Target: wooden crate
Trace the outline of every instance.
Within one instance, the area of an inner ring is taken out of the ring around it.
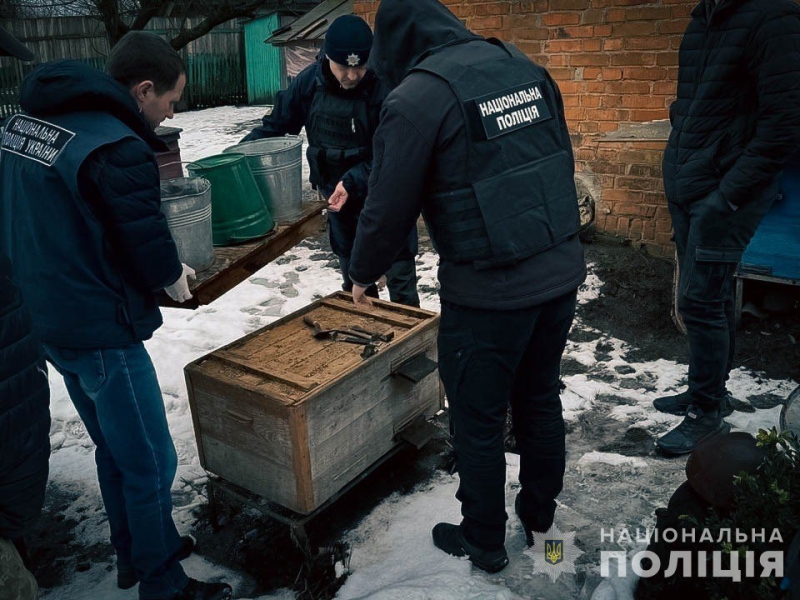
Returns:
[[[350,294],[339,291],[187,365],[185,372],[201,465],[211,473],[296,512],[308,515],[401,443],[397,434],[421,417],[433,415],[444,406],[438,379],[436,342],[439,314],[378,300],[371,311],[354,307]],[[347,328],[354,325],[395,336],[390,342],[381,342],[373,356],[362,359],[363,345],[312,337],[313,329],[302,320],[306,315],[326,328]]]

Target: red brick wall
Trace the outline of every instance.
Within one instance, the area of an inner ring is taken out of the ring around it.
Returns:
[[[661,180],[660,160],[666,138],[607,142],[604,134],[617,131],[620,125],[666,119],[669,105],[674,98],[677,75],[677,50],[696,0],[442,0],[472,30],[487,37],[494,36],[514,43],[538,63],[547,67],[560,86],[576,153],[579,190],[591,192],[597,203],[597,228],[607,233],[624,237],[646,247],[654,254],[671,255],[670,226]],[[373,23],[379,1],[355,0],[355,12]]]

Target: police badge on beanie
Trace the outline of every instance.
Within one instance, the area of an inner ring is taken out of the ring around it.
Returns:
[[[373,34],[368,24],[362,19],[354,15],[343,15],[334,20],[329,27],[326,34],[324,51],[327,57],[334,62],[346,67],[365,67],[373,41]]]

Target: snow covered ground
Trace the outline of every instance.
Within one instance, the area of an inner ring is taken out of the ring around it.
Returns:
[[[507,478],[509,568],[492,577],[434,548],[429,531],[439,520],[459,521],[459,506],[454,497],[458,479],[443,472],[411,494],[391,496],[346,536],[352,548],[351,574],[337,596],[343,599],[432,599],[443,600],[577,597],[578,590],[568,584],[575,575],[563,574],[556,585],[544,574],[534,574],[534,556],[527,549],[512,508],[518,471],[517,456],[509,454]],[[181,531],[188,531],[194,519],[192,511],[206,500],[196,491],[207,475],[199,465],[183,373],[185,364],[304,306],[339,287],[340,275],[328,262],[310,259],[315,250],[302,243],[210,305],[193,310],[164,309],[164,325],[146,344],[157,370],[180,463],[174,486],[176,520]],[[683,385],[687,366],[663,360],[631,364],[626,344],[595,331],[588,341],[570,341],[565,357],[583,365],[604,369],[611,375],[600,380],[581,374],[565,376],[564,408],[568,424],[584,423],[593,412],[605,411],[606,423],[618,423],[622,430],[636,428],[660,434],[679,420],[653,411],[652,398]],[[680,480],[683,462],[647,457],[639,458],[582,446],[578,440],[568,456],[568,477],[555,522],[563,532],[577,531],[577,541],[584,549],[597,548],[601,527],[653,525],[640,515],[652,515],[651,506],[667,497],[646,498],[631,521],[625,512],[634,499],[616,496],[616,503],[596,509],[586,507],[603,502],[594,494],[577,494],[576,488],[606,477],[610,487],[626,485],[626,492],[666,469],[664,489],[673,489]],[[60,377],[51,370],[52,441],[51,482],[78,497],[64,515],[79,520],[76,536],[88,546],[107,543],[107,527],[95,474],[92,443],[71,404]],[[213,154],[237,142],[257,121],[265,109],[225,107],[177,115],[168,125],[183,128],[180,141],[183,160],[189,161]],[[136,588],[123,592],[115,587],[115,572],[106,564],[94,563],[62,586],[42,592],[45,600],[135,600]],[[786,397],[796,382],[768,380],[741,369],[732,374],[731,390],[737,398],[768,394]],[[196,554],[183,563],[190,576],[202,579],[225,578],[241,594],[248,577],[209,562]],[[604,600],[629,598],[632,581],[603,581],[598,588],[597,552],[581,567],[593,576],[594,598]],[[754,433],[761,427],[778,426],[779,406],[750,413],[735,412],[728,420],[737,428]],[[435,290],[436,255],[421,254],[418,267],[424,289]],[[592,275],[579,293],[584,304],[597,294],[601,282]],[[436,291],[423,293],[422,308],[438,310]],[[287,599],[293,597],[287,590],[258,599]],[[603,402],[610,396],[623,400],[610,407]],[[597,513],[614,520],[596,523]],[[602,343],[602,361],[597,357]]]

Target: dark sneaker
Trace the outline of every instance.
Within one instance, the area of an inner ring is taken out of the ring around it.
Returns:
[[[520,521],[522,525],[528,547],[533,547],[533,540],[532,529],[527,525],[520,512],[520,496],[518,493],[515,500],[515,512]]]
[[[231,586],[225,583],[203,582],[190,578],[188,583],[181,592],[179,592],[172,600],[229,600],[232,596],[232,590]]]
[[[124,590],[135,586],[138,582],[138,577],[132,565],[118,565],[117,570],[117,584],[119,588]],[[195,549],[195,539],[191,536],[181,536],[181,547],[170,562],[179,562],[189,557]]]
[[[657,448],[665,455],[676,455],[689,454],[702,444],[716,436],[730,431],[730,425],[724,421],[719,411],[705,412],[694,406],[690,406],[687,410],[685,418],[679,425],[656,441]]]
[[[654,400],[653,405],[657,411],[678,416],[685,416],[688,408],[692,403],[688,390],[679,394],[661,397]],[[730,393],[727,393],[722,403],[722,416],[729,416],[733,411]]]
[[[439,523],[432,530],[433,542],[438,548],[451,555],[459,557],[466,556],[477,567],[489,573],[496,573],[506,567],[509,561],[505,548],[494,550],[484,550],[470,543],[465,539],[460,525],[444,523]]]

